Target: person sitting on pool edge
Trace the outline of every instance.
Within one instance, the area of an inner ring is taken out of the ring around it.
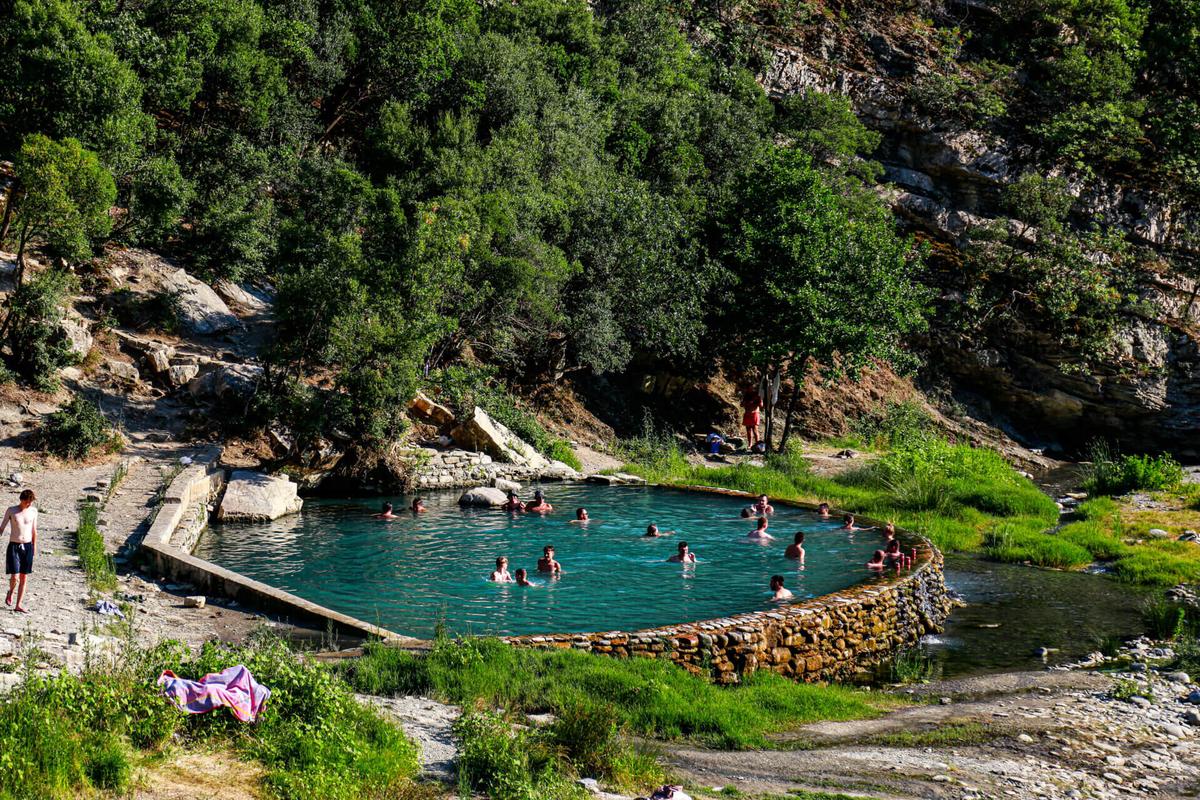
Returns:
[[[545,513],[553,510],[553,506],[546,501],[542,489],[536,489],[534,495],[534,500],[523,507],[526,512],[536,512]]]
[[[769,503],[769,497],[765,494],[761,494],[758,498],[757,502],[751,506],[751,511],[756,514],[761,516],[774,513],[774,509]]]
[[[677,547],[677,553],[669,557],[666,561],[674,563],[696,563],[697,560],[695,555],[689,551],[689,544],[685,541],[680,541]]]
[[[755,540],[772,540],[774,537],[767,533],[768,521],[766,517],[759,517],[756,529],[747,534],[748,538]]]
[[[590,522],[590,520],[587,509],[582,507],[576,509],[576,518],[569,522],[576,523]]]
[[[561,564],[554,559],[555,550],[552,545],[546,545],[543,550],[543,557],[538,561],[537,568],[539,572],[544,572],[556,575],[561,575],[562,571]]]
[[[427,512],[428,508],[424,505],[422,498],[418,496],[413,499],[410,508],[411,512],[415,514]]]
[[[896,527],[894,522],[888,521],[883,529],[885,543],[889,543],[896,540]]]
[[[507,496],[507,501],[501,506],[502,510],[512,512],[525,511],[525,504],[519,500],[514,490],[509,490]]]
[[[489,581],[494,582],[498,582],[509,583],[513,582],[513,578],[509,573],[507,568],[508,564],[508,559],[502,556],[496,559],[496,570],[489,576]]]
[[[773,593],[771,600],[776,602],[791,599],[794,597],[793,593],[784,587],[784,578],[780,575],[773,575],[770,580],[770,588]]]
[[[536,585],[529,581],[527,577],[527,571],[523,568],[516,569],[515,578],[515,585],[522,587],[532,587]]]
[[[876,550],[870,561],[867,562],[866,566],[869,570],[882,573],[886,566],[884,559],[885,555],[884,550]]]
[[[793,544],[789,545],[785,552],[785,558],[798,560],[802,564],[805,559],[805,551],[803,546],[805,535],[803,531],[795,533]]]
[[[818,505],[817,512],[818,516],[822,518],[831,518],[830,508],[829,504],[823,502]]]
[[[383,503],[381,512],[372,515],[371,517],[385,520],[389,520],[397,518],[393,511],[393,504],[386,502]]]

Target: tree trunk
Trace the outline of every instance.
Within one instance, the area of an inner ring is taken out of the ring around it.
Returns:
[[[5,198],[5,204],[3,217],[0,221],[0,245],[2,245],[8,234],[13,214],[13,209],[16,203],[16,186],[15,183],[9,188]]]
[[[784,425],[778,449],[779,454],[785,452],[791,432],[794,412],[803,381],[807,373],[809,360],[806,356],[801,363],[801,368],[793,377],[791,394],[789,398]]]
[[[773,419],[774,406],[772,389],[775,377],[778,373],[778,369],[774,369],[767,372],[765,376],[765,385],[763,394],[764,432],[763,436],[764,452],[771,453],[771,444],[774,430]]]

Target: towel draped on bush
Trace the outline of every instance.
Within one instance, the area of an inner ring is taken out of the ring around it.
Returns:
[[[195,681],[179,678],[169,670],[162,672],[157,682],[166,697],[182,710],[189,713],[205,713],[221,706],[228,706],[239,721],[253,722],[270,695],[270,690],[258,683],[244,665],[236,665],[214,674],[209,674],[199,681]]]

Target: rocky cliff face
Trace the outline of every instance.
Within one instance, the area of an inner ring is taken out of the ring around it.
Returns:
[[[935,320],[926,356],[931,373],[948,379],[971,407],[1031,446],[1073,453],[1100,435],[1128,450],[1169,450],[1186,459],[1200,458],[1200,372],[1198,283],[1180,276],[1146,272],[1138,279],[1136,311],[1123,317],[1104,363],[1081,371],[1064,368],[1079,361],[1076,353],[1031,325],[1016,324],[983,340],[954,335]],[[913,78],[932,68],[933,56],[921,31],[882,17],[855,21],[860,37],[845,36],[845,26],[833,22],[807,30],[801,43],[775,49],[773,62],[761,81],[776,98],[810,89],[847,95],[862,121],[883,136],[874,158],[885,168],[879,190],[889,200],[898,217],[918,235],[943,247],[961,248],[968,229],[1002,217],[999,202],[1002,187],[1033,167],[1029,148],[1000,136],[925,117],[906,100]],[[1160,252],[1189,250],[1181,222],[1184,212],[1147,188],[1065,176],[1076,199],[1071,216],[1081,223],[1094,221],[1122,232],[1131,244]],[[940,298],[943,312],[962,298],[949,289]]]

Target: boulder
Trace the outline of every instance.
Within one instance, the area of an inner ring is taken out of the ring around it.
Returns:
[[[520,483],[499,477],[495,477],[493,480],[493,487],[501,491],[506,493],[509,491],[519,492],[522,487]]]
[[[59,323],[59,329],[72,354],[81,359],[85,357],[91,349],[93,344],[93,338],[88,323],[80,317],[72,316],[64,316]]]
[[[501,507],[507,500],[506,492],[494,487],[485,487],[481,486],[467,490],[461,495],[458,502],[462,506],[485,507]]]
[[[454,429],[451,434],[454,440],[458,445],[467,449],[485,452],[498,461],[530,467],[537,470],[542,470],[550,466],[550,462],[499,422],[494,421],[482,408],[475,407],[473,415]]]
[[[212,288],[188,274],[184,269],[178,269],[167,274],[163,280],[163,289],[178,297],[180,325],[187,333],[195,335],[211,335],[224,332],[238,327],[241,323]]]
[[[251,311],[260,313],[269,310],[271,303],[270,298],[260,291],[242,286],[225,279],[221,279],[214,284],[214,289],[221,298],[228,303],[232,303]]]
[[[198,375],[199,367],[193,364],[180,364],[170,367],[167,371],[167,383],[172,386],[181,386],[188,383]]]
[[[262,375],[263,371],[261,367],[250,364],[221,364],[215,368],[193,378],[188,383],[188,390],[194,398],[219,401],[245,399],[253,394]]]
[[[409,410],[412,415],[424,421],[440,426],[453,424],[455,420],[453,413],[446,407],[434,401],[423,393],[418,393],[410,403]]]
[[[175,354],[175,348],[165,345],[153,345],[145,351],[145,360],[152,370],[156,373],[166,372],[171,367],[171,359]]]
[[[225,522],[242,521],[270,521],[285,515],[295,513],[301,509],[303,502],[297,495],[297,485],[285,476],[272,476],[248,470],[235,470],[229,482],[217,513],[218,519]]]
[[[114,359],[108,359],[105,363],[105,368],[112,377],[122,382],[135,383],[139,382],[140,378],[140,374],[136,367],[132,364]]]
[[[576,470],[563,462],[555,460],[550,462],[549,466],[543,470],[541,474],[543,479],[554,480],[578,480],[581,476]]]

